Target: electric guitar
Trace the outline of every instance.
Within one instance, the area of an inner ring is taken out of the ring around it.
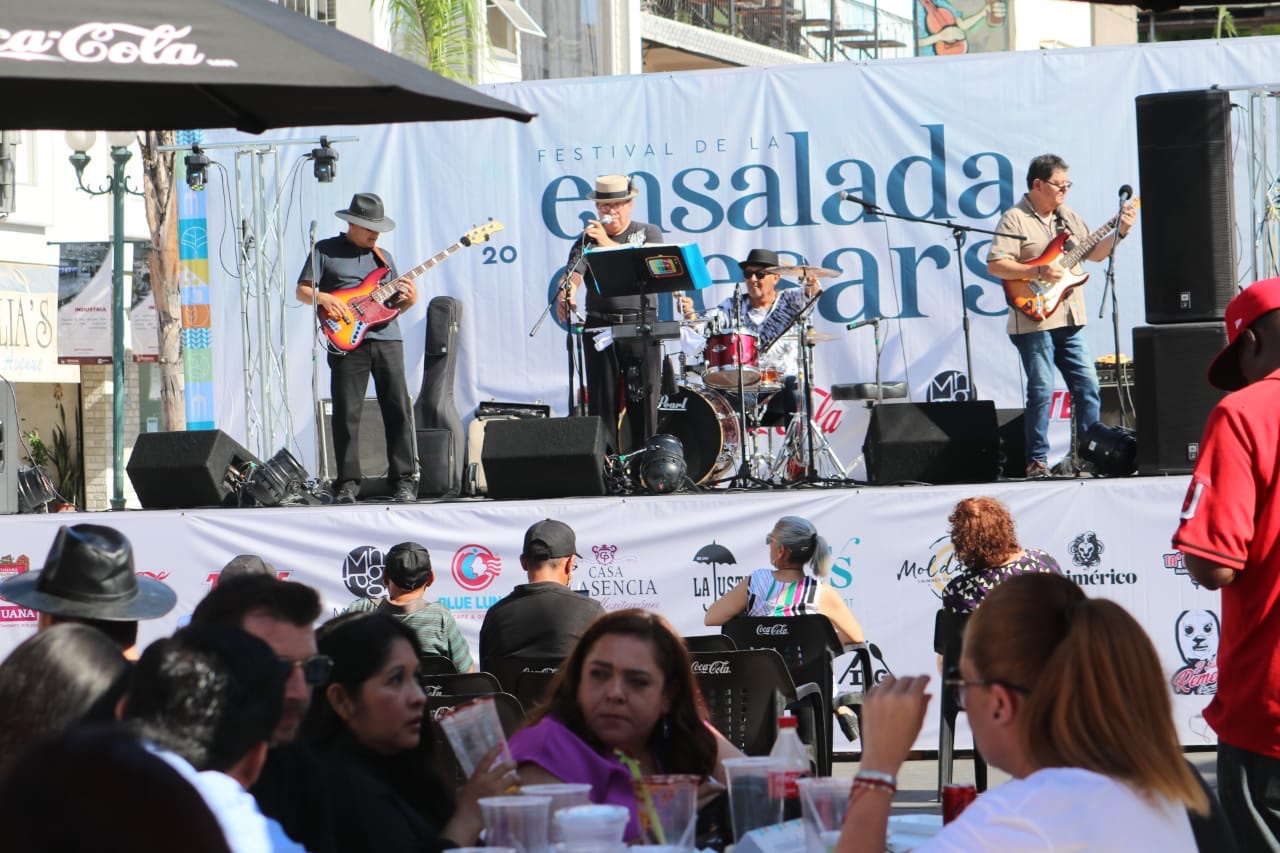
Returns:
[[[1063,277],[1057,282],[1049,282],[1039,279],[1019,279],[1003,280],[1003,286],[1008,304],[1034,320],[1043,321],[1055,312],[1072,289],[1086,282],[1089,277],[1087,273],[1072,271],[1085,256],[1118,225],[1120,218],[1118,214],[1078,244],[1074,250],[1064,253],[1063,246],[1071,236],[1069,232],[1059,233],[1039,257],[1026,262],[1032,266],[1056,265],[1062,269]],[[1131,203],[1135,209],[1140,208],[1140,199],[1134,198]]]
[[[400,310],[385,303],[397,295],[399,281],[411,281],[461,249],[489,239],[491,235],[505,228],[499,221],[491,220],[469,230],[455,243],[389,283],[380,284],[390,271],[388,267],[381,267],[367,275],[358,286],[330,292],[345,304],[352,319],[347,321],[330,317],[322,309],[320,315],[321,330],[334,348],[346,352],[354,351],[362,342],[369,331],[385,325],[398,316]]]

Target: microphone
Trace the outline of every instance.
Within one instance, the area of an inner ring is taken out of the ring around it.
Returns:
[[[310,223],[309,232],[309,242],[314,245],[315,239],[315,235],[317,226],[317,222],[314,218]]]
[[[841,191],[837,196],[842,201],[847,201],[855,203],[868,210],[874,210],[878,209],[877,205],[856,196],[846,191]]]
[[[853,330],[864,326],[871,325],[878,326],[879,322],[884,318],[881,317],[876,317],[852,322],[846,325],[846,330]]]
[[[602,225],[607,225],[612,223],[615,219],[611,216],[613,215],[605,214],[598,219],[598,222]]]
[[[1132,186],[1125,184],[1119,188],[1119,197],[1121,201],[1125,201],[1131,198],[1133,193]]]

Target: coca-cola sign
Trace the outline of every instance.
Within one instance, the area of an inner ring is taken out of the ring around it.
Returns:
[[[757,625],[755,631],[758,636],[789,636],[789,627],[783,623],[775,623],[771,624],[761,624]]]
[[[70,62],[91,64],[104,62],[121,65],[140,63],[145,65],[194,66],[204,64],[223,67],[235,67],[239,64],[233,59],[209,59],[194,42],[181,41],[191,33],[192,26],[178,27],[172,24],[161,24],[151,27],[119,22],[87,22],[62,31],[0,29],[0,59],[13,59],[25,61]]]
[[[731,674],[731,668],[728,660],[723,659],[712,661],[694,661],[691,668],[695,675],[724,675]]]

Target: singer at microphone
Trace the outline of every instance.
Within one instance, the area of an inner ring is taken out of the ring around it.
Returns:
[[[598,352],[592,344],[583,347],[589,414],[600,416],[605,428],[606,442],[620,454],[645,445],[645,438],[656,433],[657,397],[661,375],[661,347],[645,347],[641,339],[617,340]],[[572,242],[565,268],[570,287],[560,289],[555,310],[562,324],[577,306],[574,295],[592,272],[582,258],[587,247],[610,247],[663,242],[658,226],[631,220],[634,202],[639,193],[627,175],[606,175],[598,177],[588,198],[595,203],[596,216]],[[642,307],[639,295],[604,296],[590,286],[586,287],[586,327],[600,329],[639,321]],[[632,398],[626,408],[630,437],[625,447],[619,440],[618,417],[628,397],[618,378],[625,375],[633,376]],[[657,297],[652,294],[647,296],[647,308],[650,318],[657,318]]]

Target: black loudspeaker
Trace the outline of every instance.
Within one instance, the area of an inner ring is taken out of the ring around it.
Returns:
[[[487,421],[481,457],[490,498],[545,498],[579,496],[600,496],[605,494],[604,467],[606,442],[603,421],[598,417],[570,417],[566,418],[522,418]]]
[[[235,506],[239,497],[232,489],[230,474],[243,471],[249,463],[262,464],[258,458],[220,429],[142,433],[138,435],[125,470],[141,503],[144,508],[184,508],[214,506]]]
[[[941,483],[994,482],[999,471],[999,429],[994,401],[980,401],[880,404],[873,408],[863,450],[870,483],[877,484],[904,482]]]
[[[1199,444],[1208,414],[1225,393],[1211,386],[1206,377],[1208,365],[1226,343],[1225,323],[1201,323],[1160,326],[1142,326],[1133,328],[1133,347],[1136,375],[1135,404],[1137,412],[1138,469],[1141,474],[1167,474],[1190,473],[1199,454]]]
[[[1225,307],[1235,293],[1236,271],[1230,117],[1231,106],[1228,91],[1206,90],[1143,95],[1136,98],[1146,315],[1146,323],[1205,322],[1224,318]]]
[[[1000,451],[1000,473],[1006,479],[1020,479],[1024,477],[1027,463],[1026,456],[1025,423],[1024,408],[1015,409],[998,409],[996,413],[998,428]]]
[[[391,494],[391,487],[387,480],[387,463],[385,429],[377,399],[373,397],[366,397],[363,402],[360,430],[358,440],[362,478],[358,497],[364,498],[385,496]],[[331,399],[321,399],[317,425],[323,452],[323,466],[318,476],[328,481],[337,477],[337,464],[333,442],[332,425],[333,404]]]

